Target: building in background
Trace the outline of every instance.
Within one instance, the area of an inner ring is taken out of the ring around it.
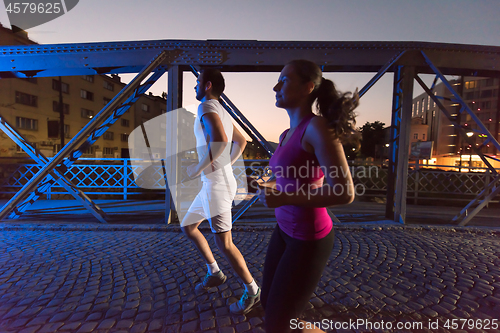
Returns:
[[[4,118],[20,132],[23,137],[33,144],[47,157],[51,157],[61,149],[59,129],[60,111],[60,91],[62,91],[62,101],[64,113],[64,139],[66,143],[78,133],[125,85],[118,75],[88,75],[84,76],[73,76],[58,78],[29,78],[25,79],[11,78],[0,80],[0,115]],[[132,130],[147,121],[166,112],[166,97],[153,96],[151,93],[140,97],[134,105],[92,146],[85,152],[84,157],[124,158],[129,157],[128,146],[128,136]],[[36,43],[28,38],[27,33],[22,31],[15,32],[0,25],[0,45],[28,45]],[[0,133],[0,157],[20,157],[27,156],[5,133]]]
[[[467,144],[465,139],[451,123],[444,114],[427,94],[423,93],[413,99],[412,114],[412,131],[410,141],[418,134],[414,132],[415,128],[413,119],[417,117],[421,119],[421,124],[428,126],[425,137],[420,138],[425,132],[419,133],[419,141],[433,141],[433,164],[479,167],[486,167],[478,155],[472,152],[472,147]],[[483,123],[491,134],[500,141],[500,129],[499,86],[500,80],[496,78],[463,77],[463,79],[449,81],[455,89]],[[472,137],[474,144],[478,147],[484,141],[484,137],[479,137],[474,131],[479,128],[472,120],[470,115],[465,112],[460,114],[460,104],[452,102],[452,95],[441,82],[434,89],[435,95],[445,97],[439,100],[451,115],[465,128],[469,128],[468,135]],[[500,153],[493,145],[489,144],[481,148],[482,153],[498,158]],[[500,167],[500,163],[490,160],[494,166]]]

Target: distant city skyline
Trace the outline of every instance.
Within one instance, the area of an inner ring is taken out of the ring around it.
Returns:
[[[372,41],[419,41],[500,46],[500,19],[500,1],[492,0],[468,1],[444,0],[403,1],[385,0],[357,2],[347,1],[312,1],[282,0],[270,2],[259,0],[249,2],[222,0],[211,1],[209,5],[198,0],[176,0],[172,1],[148,0],[144,1],[130,0],[83,0],[70,12],[52,21],[28,30],[29,37],[41,44],[78,43],[101,41],[121,41],[171,39],[192,39],[196,40],[219,39],[279,40]],[[227,84],[226,93],[261,133],[270,141],[278,141],[279,134],[289,126],[286,110],[276,109],[273,88],[280,73],[225,73]],[[357,126],[361,126],[366,122],[380,121],[390,125],[392,94],[392,74],[386,74],[362,99],[358,110]],[[325,77],[333,79],[340,91],[353,91],[364,86],[374,73],[351,74],[341,73],[326,73]],[[194,96],[195,77],[186,72],[184,82],[184,105],[197,103]],[[150,90],[158,96],[166,89],[166,76]],[[0,12],[0,22],[5,26],[10,26],[6,12],[3,8]],[[122,75],[126,82],[133,75]]]

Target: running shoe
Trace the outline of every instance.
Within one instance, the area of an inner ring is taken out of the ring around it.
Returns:
[[[227,280],[227,276],[220,270],[218,270],[220,271],[214,274],[207,273],[203,281],[203,282],[200,283],[196,285],[195,290],[197,292],[201,292],[209,290],[211,288],[216,287],[222,284]]]
[[[245,291],[240,299],[236,302],[230,305],[230,309],[231,313],[239,315],[243,315],[248,313],[249,312],[256,306],[260,303],[260,296],[261,292],[260,288],[259,288],[256,295],[249,295],[247,291],[245,289]]]

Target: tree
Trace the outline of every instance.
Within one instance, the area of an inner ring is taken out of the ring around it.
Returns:
[[[360,130],[362,135],[361,150],[361,154],[365,157],[376,157],[376,146],[384,144],[384,129],[385,123],[378,121],[372,122],[374,123],[367,122],[362,126]]]

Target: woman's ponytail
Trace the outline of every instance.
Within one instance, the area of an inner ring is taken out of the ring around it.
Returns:
[[[336,89],[334,83],[330,80],[322,78],[319,86],[313,94],[316,99],[316,106],[320,114],[327,119],[329,124],[334,130],[337,137],[344,143],[348,142],[355,145],[358,149],[360,139],[355,127],[356,122],[354,110],[359,104],[359,96],[356,90],[353,94],[349,92],[345,93],[339,93]]]

